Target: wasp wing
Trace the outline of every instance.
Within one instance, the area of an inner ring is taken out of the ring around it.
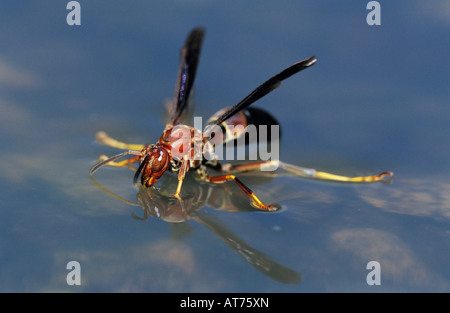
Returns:
[[[172,101],[170,112],[169,123],[171,125],[175,125],[179,123],[189,105],[191,92],[193,87],[203,39],[205,31],[204,28],[194,28],[188,36],[183,47],[180,52],[180,62],[174,97]]]
[[[312,57],[296,63],[292,65],[276,75],[269,79],[258,87],[253,91],[246,97],[234,106],[227,110],[224,114],[210,122],[207,126],[218,125],[237,113],[242,110],[246,108],[272,91],[279,87],[282,81],[287,78],[311,66],[315,63],[317,59],[313,56]]]

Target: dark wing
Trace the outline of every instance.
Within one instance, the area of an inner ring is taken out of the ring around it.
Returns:
[[[309,58],[296,63],[274,76],[262,84],[258,87],[245,98],[238,103],[227,111],[221,116],[217,119],[211,122],[207,125],[218,125],[220,124],[238,112],[244,109],[249,106],[253,103],[266,95],[280,86],[281,81],[311,66],[315,63],[317,59],[313,56]]]
[[[179,123],[182,116],[188,105],[189,97],[191,93],[195,78],[198,63],[203,39],[205,31],[203,28],[194,28],[188,36],[180,53],[180,64],[175,90],[174,98],[171,105],[169,123],[175,125]]]

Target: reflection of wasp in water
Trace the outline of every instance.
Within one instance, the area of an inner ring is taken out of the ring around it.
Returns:
[[[274,280],[288,284],[298,284],[301,280],[301,275],[295,271],[284,266],[272,260],[265,254],[255,249],[235,234],[215,215],[204,207],[207,206],[218,210],[230,212],[246,212],[256,210],[248,202],[246,198],[237,196],[223,188],[217,188],[213,185],[202,182],[196,183],[192,175],[185,176],[187,181],[183,191],[184,196],[182,200],[175,199],[166,193],[177,184],[176,178],[169,176],[161,181],[161,189],[140,187],[136,197],[137,203],[125,199],[110,191],[101,185],[91,177],[92,182],[99,188],[111,195],[129,204],[140,206],[143,210],[143,215],[139,216],[133,212],[132,216],[138,220],[147,220],[149,216],[169,222],[173,226],[174,236],[178,238],[185,236],[189,227],[188,220],[194,220],[205,226],[256,269]]]
[[[389,181],[393,175],[390,171],[376,175],[360,177],[350,177],[337,175],[304,168],[284,163],[278,160],[261,161],[237,165],[225,164],[220,164],[214,153],[214,145],[238,138],[243,135],[243,131],[235,131],[229,134],[228,130],[230,126],[256,124],[272,125],[277,124],[274,118],[268,113],[260,109],[247,108],[253,103],[277,88],[283,80],[315,64],[317,58],[313,57],[296,63],[269,79],[258,87],[246,97],[234,106],[220,111],[210,118],[203,133],[197,128],[181,124],[192,102],[190,97],[194,81],[204,34],[204,29],[196,28],[189,35],[181,51],[180,67],[174,97],[171,106],[170,118],[157,144],[143,145],[136,145],[128,144],[112,139],[102,132],[97,135],[97,139],[105,145],[128,150],[112,157],[105,157],[90,170],[91,175],[99,168],[104,165],[117,166],[125,166],[138,161],[140,165],[134,175],[134,183],[141,175],[141,184],[148,187],[153,186],[158,179],[168,170],[174,173],[178,173],[178,183],[173,196],[181,201],[181,189],[185,175],[190,170],[195,170],[203,180],[213,183],[222,183],[233,180],[251,199],[252,205],[259,209],[273,211],[279,208],[275,205],[264,205],[253,191],[236,177],[236,173],[279,167],[298,176],[320,179],[350,182],[362,182]],[[207,167],[221,171],[226,173],[218,176],[208,175]],[[128,155],[135,155],[131,158],[120,162],[114,162],[118,159]],[[221,130],[225,130],[220,137]]]

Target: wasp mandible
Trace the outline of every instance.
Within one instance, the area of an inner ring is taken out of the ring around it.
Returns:
[[[144,145],[123,143],[110,137],[103,132],[97,133],[97,139],[100,143],[126,151],[111,157],[103,157],[98,164],[91,168],[90,175],[105,165],[126,167],[135,162],[139,163],[133,181],[136,185],[139,178],[143,186],[152,187],[167,170],[178,175],[178,185],[173,196],[179,200],[184,178],[188,171],[195,170],[203,180],[216,184],[233,181],[240,187],[251,200],[252,205],[259,209],[270,211],[274,211],[279,208],[274,204],[266,205],[256,196],[254,192],[235,176],[237,173],[264,169],[272,166],[279,167],[295,175],[317,179],[348,182],[373,182],[378,181],[389,182],[393,176],[393,172],[384,172],[378,175],[354,177],[342,176],[293,165],[276,160],[259,161],[242,164],[221,164],[214,154],[214,146],[230,140],[234,140],[244,134],[236,131],[230,134],[226,130],[232,126],[241,125],[245,126],[252,123],[264,123],[273,124],[277,121],[264,110],[248,106],[279,87],[282,81],[303,70],[315,64],[317,59],[313,56],[294,64],[267,80],[234,106],[219,111],[209,119],[203,132],[199,129],[186,125],[181,122],[192,102],[192,92],[205,31],[202,27],[192,30],[180,52],[180,62],[174,97],[171,103],[169,119],[161,136],[156,144]],[[207,172],[207,167],[224,172],[222,176],[212,176]],[[121,157],[132,155],[132,157],[123,161],[115,162]],[[221,136],[217,135],[220,130],[224,130]]]

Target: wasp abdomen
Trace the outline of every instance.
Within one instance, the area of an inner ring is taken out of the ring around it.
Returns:
[[[246,136],[244,140],[246,144],[253,142],[269,142],[273,140],[278,140],[280,136],[280,126],[277,120],[268,112],[262,109],[253,107],[249,107],[237,113],[218,125],[214,126],[215,128],[211,133],[210,139],[212,144],[217,144],[235,140],[239,138],[243,139],[242,136]],[[224,108],[212,116],[207,122],[207,124],[213,124],[222,114],[231,108]],[[273,132],[274,128],[277,128],[277,133]]]

